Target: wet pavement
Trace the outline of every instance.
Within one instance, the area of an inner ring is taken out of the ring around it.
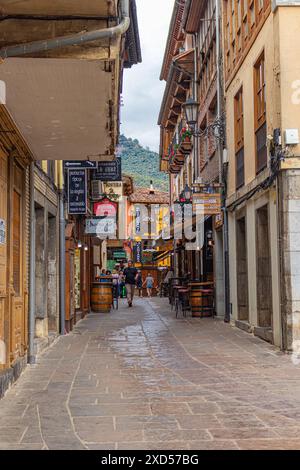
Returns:
[[[119,311],[108,314],[92,314],[78,324],[72,334],[59,339],[48,351],[39,357],[37,365],[28,367],[17,383],[0,403],[0,449],[133,449],[155,450],[166,449],[184,450],[189,449],[300,449],[300,365],[294,365],[291,356],[283,354],[268,344],[218,320],[208,319],[176,319],[165,299],[138,299],[131,310],[123,303]]]

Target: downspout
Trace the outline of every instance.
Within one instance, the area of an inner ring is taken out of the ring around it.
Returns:
[[[126,33],[130,26],[130,0],[120,0],[120,6],[121,20],[119,25],[109,28],[87,32],[82,32],[75,35],[65,36],[44,40],[4,47],[0,49],[0,57],[3,59],[11,57],[17,57],[29,54],[39,53],[65,47],[76,46],[90,42],[105,39],[113,39]]]
[[[28,342],[28,364],[34,364],[36,360],[35,359],[34,343],[35,333],[35,296],[36,292],[35,277],[35,257],[36,241],[35,218],[35,212],[34,189],[34,164],[35,163],[31,162],[30,167],[30,189],[29,187],[30,195],[30,251],[29,274],[29,326],[28,330],[29,335]]]
[[[66,304],[65,300],[66,286],[65,250],[65,222],[64,199],[64,185],[63,162],[59,160],[58,178],[59,200],[59,300],[60,310],[59,308],[60,316],[60,334],[63,335],[65,334],[65,319],[66,315],[65,308]]]

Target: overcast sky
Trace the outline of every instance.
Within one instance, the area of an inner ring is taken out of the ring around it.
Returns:
[[[121,112],[121,118],[122,124],[121,131],[128,137],[137,138],[143,146],[148,146],[153,150],[158,151],[159,145],[159,128],[157,124],[158,117],[161,101],[165,86],[165,82],[160,82],[159,78],[171,16],[174,4],[174,0],[136,0],[138,15],[143,61],[143,63],[133,66],[132,69],[125,70],[124,77],[123,99],[124,105]]]

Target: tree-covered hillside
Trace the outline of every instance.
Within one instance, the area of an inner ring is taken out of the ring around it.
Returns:
[[[136,187],[149,187],[151,179],[153,182],[154,188],[164,191],[168,191],[168,176],[159,171],[159,155],[148,148],[142,147],[137,139],[127,138],[122,134],[120,137],[119,155],[122,159],[122,172],[134,178],[134,183]]]

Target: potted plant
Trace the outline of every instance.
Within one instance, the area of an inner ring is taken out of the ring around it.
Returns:
[[[191,132],[187,127],[183,127],[181,131],[181,141],[183,142],[187,142],[187,143],[191,142],[192,133]]]

